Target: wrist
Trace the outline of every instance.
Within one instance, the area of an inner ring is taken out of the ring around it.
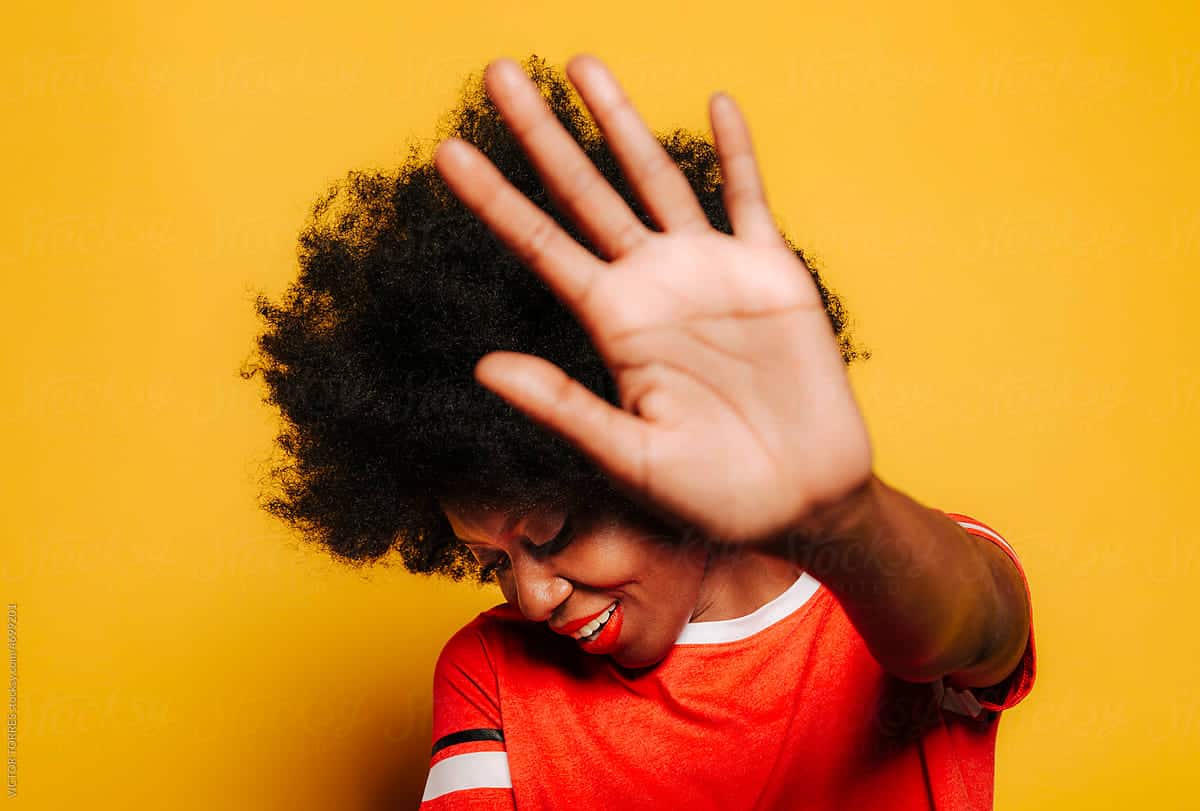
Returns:
[[[878,503],[880,491],[884,485],[873,471],[860,484],[833,501],[817,505],[795,527],[796,531],[817,541],[834,541],[842,538],[857,536],[855,529],[867,521],[870,513]]]
[[[817,505],[770,545],[773,550],[794,560],[802,559],[819,547],[844,539],[860,537],[860,528],[870,523],[872,514],[877,508],[880,492],[884,485],[872,471],[864,481],[835,500]]]

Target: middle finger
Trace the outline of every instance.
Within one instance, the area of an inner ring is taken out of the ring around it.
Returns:
[[[608,144],[641,201],[657,224],[665,230],[708,229],[710,225],[689,181],[658,139],[649,129],[618,82],[601,60],[591,54],[580,54],[568,62],[567,72],[605,136]]]

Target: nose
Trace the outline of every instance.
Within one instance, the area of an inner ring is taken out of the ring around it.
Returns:
[[[570,581],[558,574],[550,561],[536,560],[527,555],[520,555],[518,560],[513,561],[513,574],[518,606],[525,617],[531,621],[540,622],[548,621],[558,606],[570,595],[572,588]]]

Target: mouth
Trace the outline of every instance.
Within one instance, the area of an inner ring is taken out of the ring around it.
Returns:
[[[601,615],[584,626],[573,635],[586,652],[597,654],[607,653],[614,649],[623,623],[623,610],[620,601],[615,601]]]

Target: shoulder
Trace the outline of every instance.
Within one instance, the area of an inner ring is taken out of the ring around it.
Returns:
[[[497,690],[506,685],[510,689],[522,690],[532,683],[542,684],[565,673],[579,676],[608,666],[608,657],[598,657],[582,652],[574,641],[551,630],[546,623],[530,621],[516,608],[503,603],[479,614],[452,635],[443,647],[437,663],[437,677],[441,679],[467,676],[481,683],[496,684]]]
[[[493,658],[502,647],[505,639],[520,635],[528,623],[518,610],[506,603],[501,603],[478,614],[459,629],[445,642],[437,660],[436,671],[440,673],[448,669],[466,669],[476,670],[482,667],[494,670]]]

